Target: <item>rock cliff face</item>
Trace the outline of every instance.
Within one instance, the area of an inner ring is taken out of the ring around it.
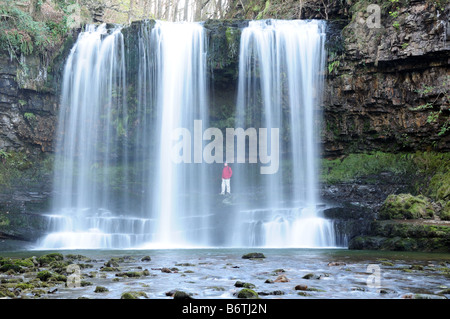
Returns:
[[[340,47],[330,49],[329,71],[324,101],[325,127],[323,137],[325,155],[330,156],[348,153],[375,150],[394,151],[409,151],[429,149],[433,148],[440,151],[450,151],[450,135],[448,131],[438,135],[448,124],[449,113],[450,65],[450,29],[448,25],[450,5],[443,7],[428,1],[412,1],[408,6],[390,7],[381,12],[379,28],[369,27],[364,17],[358,15],[343,29]],[[439,117],[434,120],[430,117],[440,111]]]
[[[36,83],[42,80],[38,78],[28,80],[31,84],[18,82],[18,74],[20,71],[18,64],[12,62],[4,55],[0,55],[0,148],[4,150],[29,151],[35,152],[40,151],[46,152],[52,150],[52,145],[53,135],[56,123],[56,116],[58,108],[58,101],[57,96],[49,92],[41,92],[37,90]],[[45,70],[36,65],[32,64],[28,66],[29,70],[37,71],[37,77],[44,77]]]

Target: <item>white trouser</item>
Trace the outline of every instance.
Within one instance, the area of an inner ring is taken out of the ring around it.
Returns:
[[[230,179],[223,179],[222,177],[222,183],[221,188],[222,186],[222,190],[221,194],[224,194],[225,192],[225,188],[226,188],[228,193],[230,194]]]

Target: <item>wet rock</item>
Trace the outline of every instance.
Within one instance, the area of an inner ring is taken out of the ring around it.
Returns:
[[[286,270],[279,268],[281,269],[276,269],[272,272],[275,274],[277,274],[281,273],[286,272]]]
[[[264,254],[262,253],[252,252],[254,253],[249,253],[242,256],[243,259],[261,259],[266,258]]]
[[[281,275],[277,277],[274,281],[275,282],[288,282],[290,281],[285,275]]]
[[[100,271],[105,272],[111,272],[120,271],[120,269],[115,267],[102,267],[101,266]]]
[[[113,259],[111,259],[103,264],[107,267],[119,267],[119,262],[118,264],[117,260]]]
[[[53,253],[49,254],[41,256],[37,259],[41,267],[42,266],[48,265],[52,262],[57,261],[61,261],[65,258],[64,257],[62,254],[58,253]]]
[[[118,273],[115,274],[116,277],[140,277],[144,275],[143,272],[129,271],[128,272],[124,272]]]
[[[444,289],[440,291],[437,292],[438,295],[449,294],[450,294],[450,288],[445,288],[447,289]]]
[[[163,267],[162,269],[161,267],[161,272],[166,273],[172,273],[172,272],[169,268]]]
[[[312,273],[309,273],[305,275],[301,278],[306,279],[319,279],[323,276],[321,275],[316,275]]]
[[[425,269],[424,268],[422,265],[411,265],[409,269],[413,270],[417,270],[421,271]]]
[[[299,284],[301,285],[296,285],[294,289],[297,290],[301,290],[303,291],[307,290],[308,286],[307,285]]]
[[[275,282],[271,279],[267,279],[264,283],[272,284]]]
[[[149,256],[145,256],[142,258],[141,259],[142,262],[147,262],[151,261],[151,257]]]
[[[237,297],[243,299],[255,299],[259,298],[258,293],[251,289],[245,288],[238,292]]]
[[[176,299],[180,300],[193,299],[191,295],[183,291],[175,291],[173,295],[173,298]]]
[[[331,262],[327,264],[329,265],[327,266],[344,266],[347,264],[343,262]]]
[[[416,299],[447,299],[447,297],[441,295],[425,294],[416,294],[411,298]]]
[[[177,266],[181,266],[185,267],[196,266],[195,264],[187,263],[178,263],[174,265]]]
[[[236,287],[243,288],[247,288],[252,289],[256,287],[254,284],[245,282],[237,281],[236,281],[234,285]]]
[[[101,286],[96,286],[95,290],[93,291],[96,293],[102,293],[110,291],[105,287]]]
[[[309,291],[318,292],[325,292],[325,290],[313,287],[309,287],[305,290]]]
[[[129,291],[131,292],[126,292],[122,293],[120,300],[121,299],[140,299],[141,297],[146,298],[148,298],[147,294],[145,292],[141,291]]]
[[[384,266],[390,266],[388,267],[392,266],[395,266],[393,263],[389,262],[382,262],[381,264]]]
[[[41,271],[37,273],[36,277],[40,279],[41,281],[45,281],[44,282],[49,280],[53,275],[52,273],[46,270],[42,271]]]
[[[391,289],[387,288],[382,288],[377,291],[381,294],[390,294],[395,293],[395,291]]]

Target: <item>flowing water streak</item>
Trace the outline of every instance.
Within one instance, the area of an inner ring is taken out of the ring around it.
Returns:
[[[209,197],[206,193],[211,187],[205,164],[176,164],[172,163],[173,132],[181,127],[193,132],[193,120],[202,120],[204,126],[208,125],[208,93],[206,89],[206,39],[202,25],[198,23],[172,23],[158,21],[151,23],[142,23],[135,35],[118,27],[108,31],[106,25],[89,26],[81,33],[68,58],[64,72],[56,161],[54,214],[48,217],[50,234],[40,242],[40,249],[81,248],[180,247],[208,245],[210,229],[209,220]]]
[[[205,126],[209,123],[208,104],[208,94],[206,84],[206,41],[204,27],[198,23],[171,23],[158,21],[153,30],[154,35],[153,42],[157,45],[156,60],[158,91],[157,103],[159,130],[159,152],[158,156],[155,182],[157,186],[152,201],[153,208],[157,215],[157,222],[154,229],[155,241],[151,246],[164,247],[170,246],[185,247],[191,245],[208,245],[208,223],[209,197],[206,193],[210,188],[211,177],[207,176],[206,169],[207,164],[195,163],[195,153],[188,156],[193,163],[173,163],[172,158],[173,142],[180,138],[174,132],[179,133],[178,128],[188,129],[192,134],[194,120],[201,120]],[[185,147],[184,152],[188,151],[191,147]]]
[[[124,223],[122,219],[117,219],[110,211],[122,213],[128,207],[130,200],[126,189],[129,178],[128,173],[128,158],[127,139],[128,123],[125,119],[128,112],[126,86],[124,39],[119,26],[109,30],[103,25],[87,25],[85,31],[81,33],[69,56],[64,69],[61,104],[58,124],[54,184],[55,196],[53,206],[54,216],[49,218],[49,228],[53,231],[41,241],[40,246],[44,248],[101,248],[124,247],[135,244],[145,233],[135,232],[134,223]],[[144,228],[146,221],[142,220],[137,222]]]
[[[245,244],[275,247],[316,247],[335,246],[333,223],[322,218],[317,206],[318,173],[317,130],[319,126],[318,107],[322,90],[324,61],[325,22],[321,21],[299,21],[265,20],[250,22],[248,27],[243,30],[241,37],[239,76],[236,123],[236,127],[253,127],[258,124],[262,127],[280,129],[280,154],[284,154],[283,161],[289,165],[282,166],[277,174],[261,177],[262,191],[265,195],[262,200],[264,209],[255,209],[248,205],[241,207],[239,222],[252,234]],[[241,192],[251,188],[255,177],[250,177],[238,167],[235,181]],[[234,245],[242,245],[242,238],[237,237],[234,241]]]

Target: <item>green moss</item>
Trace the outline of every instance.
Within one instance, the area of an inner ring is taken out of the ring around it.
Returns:
[[[51,272],[50,272],[46,270],[42,271],[41,271],[37,273],[36,277],[40,279],[42,281],[47,281],[54,276],[53,275]]]
[[[12,270],[12,271],[16,272],[20,272],[22,268],[21,266],[15,264],[9,263],[4,263],[0,268],[0,272],[7,272]]]
[[[440,215],[441,220],[450,220],[450,201],[448,201],[444,203]]]
[[[37,259],[41,266],[48,265],[56,261],[61,261],[65,258],[64,257],[62,254],[58,253],[53,253],[49,254],[41,256]]]
[[[380,210],[379,218],[384,220],[389,219],[407,219],[430,218],[434,216],[434,210],[429,199],[421,195],[415,196],[408,194],[402,194],[396,195],[392,194],[388,196]]]
[[[243,259],[261,259],[266,258],[263,253],[260,253],[255,252],[251,253],[248,253],[242,256]]]
[[[258,299],[259,297],[257,293],[253,290],[251,289],[245,288],[239,291],[237,296],[238,298],[247,299]]]
[[[234,286],[237,287],[241,287],[245,288],[252,289],[256,287],[254,284],[245,282],[237,281]]]
[[[405,174],[416,171],[415,165],[408,154],[395,154],[379,152],[374,153],[350,154],[341,159],[336,159],[332,160],[324,159],[321,164],[321,172],[320,179],[322,182],[332,184],[342,182],[350,182],[359,177],[370,175],[380,174],[382,172],[391,172],[395,174]]]
[[[95,290],[93,291],[96,293],[102,293],[110,291],[105,287],[101,286],[96,286]]]
[[[446,171],[448,172],[439,172],[437,173],[431,178],[428,190],[429,195],[433,198],[437,200],[450,200],[450,171]]]

